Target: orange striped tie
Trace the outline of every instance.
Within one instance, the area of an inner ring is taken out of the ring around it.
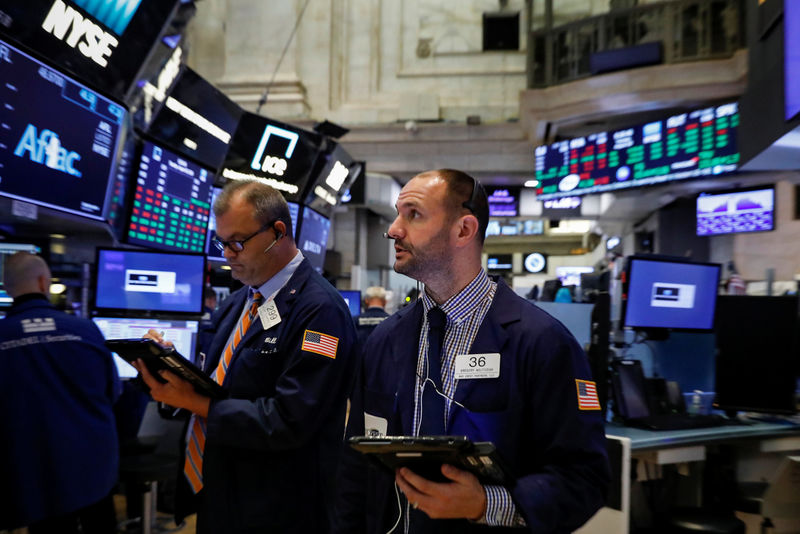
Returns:
[[[184,473],[194,493],[198,492],[203,488],[202,471],[203,456],[206,434],[206,418],[193,414],[187,441],[184,468]],[[258,292],[254,292],[252,303],[247,313],[243,315],[232,338],[227,345],[217,367],[211,377],[218,383],[222,384],[233,355],[237,346],[246,333],[250,325],[258,315],[258,308],[263,302],[263,296]]]

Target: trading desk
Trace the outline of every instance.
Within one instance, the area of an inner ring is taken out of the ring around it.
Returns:
[[[630,496],[631,486],[630,468],[632,458],[639,460],[638,464],[647,463],[659,466],[669,464],[681,464],[705,460],[707,447],[720,444],[731,445],[741,449],[740,460],[736,470],[739,480],[769,479],[782,457],[793,451],[800,451],[800,424],[785,422],[770,423],[746,420],[746,424],[684,430],[654,431],[628,427],[612,423],[606,425],[607,438],[621,443],[622,458],[612,459],[612,466],[620,466],[613,475],[617,482],[614,489],[619,492],[617,500],[622,505],[614,507],[604,507],[577,532],[581,534],[616,532],[625,534],[629,532],[631,504]]]

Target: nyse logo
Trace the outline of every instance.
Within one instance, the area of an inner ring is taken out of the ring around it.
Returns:
[[[97,24],[60,0],[55,0],[42,25],[43,29],[68,45],[73,48],[77,47],[81,54],[103,67],[107,65],[108,59],[119,42],[113,35],[105,31]]]
[[[288,166],[287,160],[291,158],[299,137],[297,133],[286,130],[269,124],[265,129],[252,161],[251,162],[251,168],[269,173],[278,176],[283,176]],[[270,137],[277,137],[282,138],[288,141],[288,145],[282,157],[270,155],[264,155]]]
[[[74,166],[81,159],[80,155],[61,146],[59,136],[50,130],[44,128],[38,136],[36,127],[29,123],[23,135],[14,151],[14,155],[20,157],[27,155],[31,161],[80,178],[83,174]]]

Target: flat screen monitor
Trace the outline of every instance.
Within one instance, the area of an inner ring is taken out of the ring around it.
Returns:
[[[155,313],[173,313],[198,314],[202,312],[205,265],[205,256],[198,254],[185,254],[119,249],[98,248],[96,260],[96,278],[94,308],[100,311],[149,311]]]
[[[704,193],[698,196],[696,202],[696,232],[698,236],[766,231],[774,230],[775,208],[775,190],[773,186],[712,193]]]
[[[212,193],[211,204],[212,208],[210,212],[206,246],[206,254],[209,261],[222,262],[226,261],[222,253],[214,244],[213,241],[216,236],[216,219],[213,210],[213,206],[222,189],[218,187],[212,187]],[[291,202],[287,202],[290,214],[292,227],[292,235],[296,237],[296,233],[299,207],[297,203]]]
[[[164,339],[171,341],[179,353],[194,363],[199,323],[195,320],[158,319],[139,317],[135,318],[125,317],[98,317],[91,318],[101,331],[105,339],[142,338],[150,328],[163,333]],[[121,378],[135,378],[138,373],[134,367],[114,353],[115,362]]]
[[[489,254],[487,257],[487,271],[495,273],[510,273],[513,269],[513,258],[512,254]]]
[[[519,189],[508,187],[486,187],[486,189],[490,217],[517,217],[519,214]]]
[[[674,115],[665,119],[618,130],[598,133],[535,148],[536,177],[540,185],[536,188],[537,198],[543,200],[659,184],[671,181],[714,176],[736,171],[739,161],[737,134],[739,122],[738,104],[735,102]]]
[[[148,128],[148,134],[163,143],[171,149],[195,160],[216,171],[222,164],[230,142],[242,112],[241,108],[211,84],[190,68],[184,67],[177,81],[165,99]]]
[[[120,99],[125,99],[135,88],[134,81],[162,32],[175,12],[179,0],[26,0],[22,1],[3,2],[3,20],[0,30],[53,62],[58,68],[66,70],[95,87]]]
[[[777,413],[794,413],[796,409],[795,395],[800,357],[798,342],[798,296],[743,296],[721,295],[718,300],[716,321],[714,327],[717,350],[715,380],[715,407],[723,410]]]
[[[667,259],[645,256],[632,256],[628,258],[623,285],[623,323],[625,327],[644,330],[653,329],[664,329],[680,331],[710,331],[713,327],[714,315],[721,265],[709,263],[696,263],[675,259]]]
[[[336,144],[330,152],[320,158],[324,163],[320,171],[310,185],[305,204],[317,211],[326,214],[331,214],[333,209],[341,200],[361,171],[361,164],[354,161],[341,145]]]
[[[6,258],[18,252],[29,252],[35,254],[41,253],[41,248],[37,245],[29,243],[14,243],[0,242],[0,307],[10,307],[13,302],[13,298],[5,291],[3,282],[4,278],[4,267]]]
[[[330,228],[330,220],[306,206],[302,207],[302,220],[300,226],[300,232],[297,241],[298,247],[318,273],[323,273],[324,262],[327,246],[328,236]]]
[[[169,150],[151,142],[144,141],[139,162],[136,185],[127,236],[127,243],[163,250],[183,252],[204,252],[206,243],[206,233],[210,215],[213,174],[206,169]]]
[[[361,314],[361,292],[358,290],[339,290],[339,292],[347,304],[351,314],[351,316],[355,317]]]
[[[2,141],[0,145],[0,195],[96,220],[103,220],[121,126],[126,116],[126,109],[4,42],[0,41],[0,106],[2,110]]]
[[[784,71],[785,117],[787,121],[795,118],[800,111],[800,6],[797,2],[787,1],[783,3],[784,14],[783,18],[784,24]]]
[[[581,286],[582,275],[594,272],[593,267],[587,266],[560,266],[556,268],[556,276],[561,281],[563,286]]]
[[[222,177],[226,179],[254,179],[264,182],[281,192],[287,200],[300,203],[305,198],[312,174],[315,169],[322,142],[320,135],[246,111],[241,118],[231,141],[221,172]]]

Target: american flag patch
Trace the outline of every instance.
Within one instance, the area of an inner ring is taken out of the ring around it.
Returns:
[[[339,339],[322,333],[309,330],[306,330],[304,334],[301,349],[310,352],[322,355],[335,359]]]
[[[600,410],[601,408],[597,394],[596,386],[595,382],[591,381],[576,379],[576,383],[578,403],[579,410]]]

